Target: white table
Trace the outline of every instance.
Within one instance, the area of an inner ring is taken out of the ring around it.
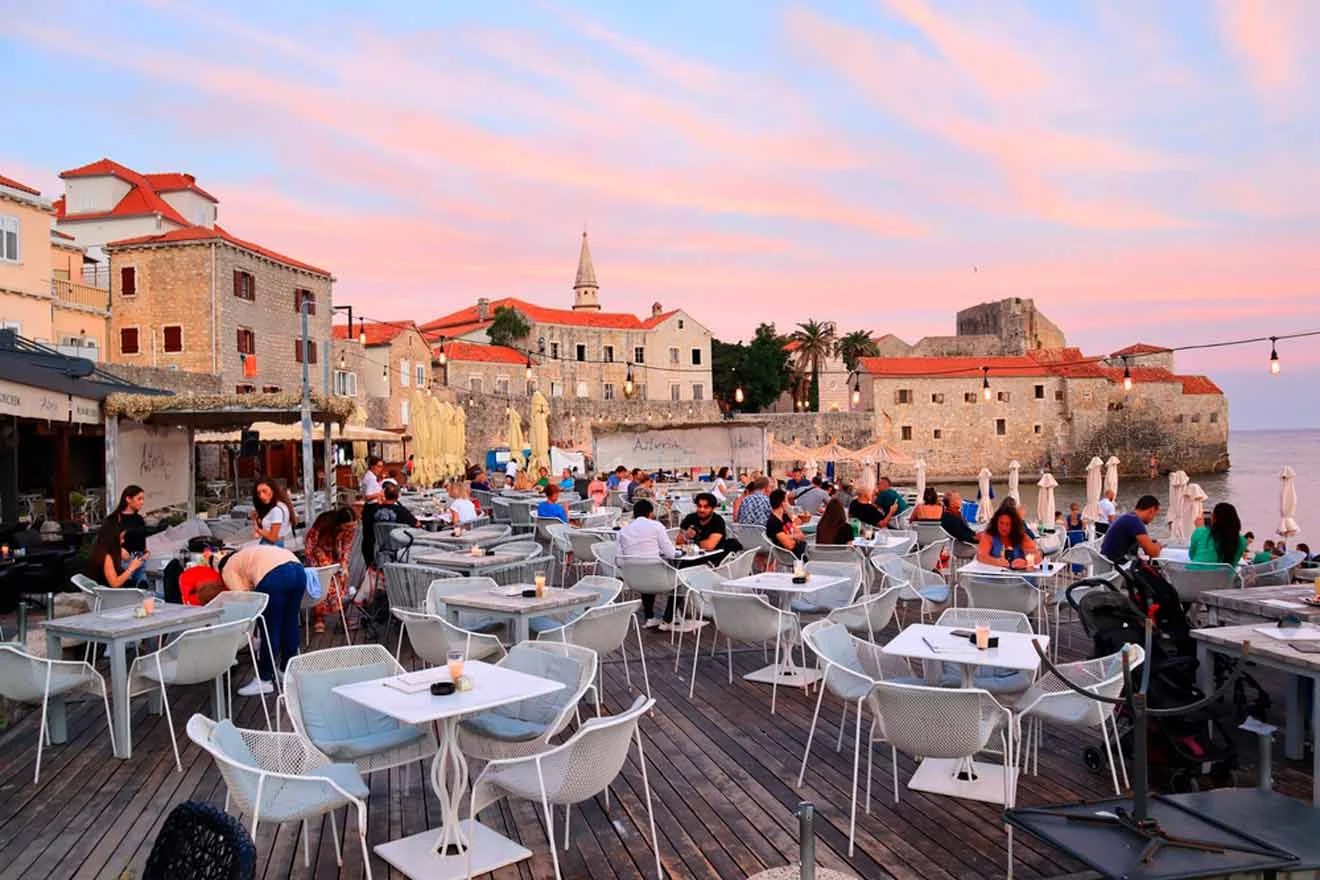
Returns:
[[[533,584],[516,584],[442,597],[446,613],[455,626],[459,624],[459,611],[479,612],[511,620],[513,635],[512,644],[528,640],[530,636],[529,619],[533,616],[545,615],[551,612],[585,608],[598,601],[601,597],[593,591],[568,589],[547,589],[544,598],[522,597],[521,591],[535,589]]]
[[[924,624],[910,624],[882,648],[882,653],[922,661],[927,680],[936,684],[942,662],[959,664],[964,688],[974,687],[974,669],[979,666],[991,666],[1031,672],[1039,670],[1039,657],[1032,642],[1038,640],[1043,650],[1048,650],[1049,636],[992,630],[991,635],[999,638],[998,647],[980,651],[966,637],[951,635],[958,628]],[[1004,772],[1016,773],[1007,755],[1003,766],[972,762],[972,778],[962,778],[957,769],[965,763],[956,759],[924,759],[909,783],[909,788],[974,800],[1003,804]]]
[[[430,550],[424,553],[410,553],[411,562],[477,575],[481,569],[512,564],[526,557],[522,554],[514,553],[500,553],[497,548],[493,553],[474,556],[470,550]]]
[[[836,586],[848,580],[844,577],[812,573],[804,584],[794,584],[792,572],[763,572],[723,582],[724,587],[775,593],[786,596],[809,593]],[[820,670],[800,667],[795,664],[790,650],[786,661],[769,665],[743,676],[745,680],[763,683],[773,683],[777,681],[780,686],[807,687],[822,678]]]
[[[461,820],[460,804],[469,783],[467,762],[458,746],[458,724],[460,717],[564,689],[562,683],[470,659],[465,663],[463,673],[474,684],[471,690],[435,697],[429,691],[429,683],[451,680],[447,668],[435,668],[405,675],[339,686],[333,691],[344,698],[411,725],[435,723],[440,727],[439,747],[431,768],[431,783],[442,807],[442,827],[374,847],[376,853],[411,880],[447,880],[481,875],[531,857],[531,851],[478,822]],[[411,695],[385,684],[396,679],[426,682],[428,689]]]
[[[910,543],[911,539],[909,535],[890,532],[886,530],[877,530],[871,539],[857,537],[852,540],[851,545],[864,551],[887,550]]]
[[[1042,580],[1054,577],[1066,566],[1062,563],[1045,561],[1035,568],[1013,569],[989,565],[978,560],[974,560],[959,567],[956,572],[960,575],[964,574],[991,577],[1020,577],[1030,580]]]

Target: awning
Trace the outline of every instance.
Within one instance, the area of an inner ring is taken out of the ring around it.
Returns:
[[[332,423],[331,440],[347,442],[360,441],[401,442],[401,435],[388,431],[350,424],[342,426]],[[253,422],[250,429],[257,432],[261,441],[284,442],[288,441],[299,442],[302,438],[301,424],[281,424],[270,422]],[[236,444],[241,442],[241,431],[202,431],[195,435],[195,443]],[[323,424],[314,422],[312,426],[312,437],[315,442],[321,442],[324,438]]]
[[[132,393],[150,395],[169,395],[162,391],[132,384],[101,370],[90,360],[65,355],[20,336],[12,330],[0,330],[0,415],[52,421],[95,425],[103,422],[101,401],[113,393]]]
[[[8,381],[0,380],[0,415],[64,422],[99,425],[102,420],[99,402],[82,396],[67,394]]]

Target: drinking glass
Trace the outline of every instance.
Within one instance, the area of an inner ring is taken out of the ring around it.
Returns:
[[[155,604],[155,597],[152,595],[148,595],[143,598],[142,604],[144,612],[148,615],[154,614]]]
[[[990,633],[990,627],[986,625],[977,625],[975,628],[975,634],[976,646],[978,650],[988,650]]]
[[[543,571],[537,571],[534,576],[534,583],[536,590],[537,597],[540,598],[544,597],[546,590],[546,573]]]
[[[451,680],[456,683],[462,675],[464,666],[464,653],[460,650],[451,650],[447,652],[447,667]]]

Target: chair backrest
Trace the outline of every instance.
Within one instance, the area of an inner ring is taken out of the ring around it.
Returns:
[[[533,505],[531,502],[517,501],[510,501],[508,506],[510,522],[515,528],[520,527],[531,527],[533,524]]]
[[[51,661],[34,656],[18,645],[5,643],[0,645],[0,696],[20,703],[42,703],[46,688],[47,676],[51,669]]]
[[[827,620],[817,620],[803,628],[802,637],[804,644],[815,654],[824,670],[823,681],[826,687],[839,696],[847,697],[846,687],[865,684],[865,680],[871,678],[864,669],[852,636],[844,625]]]
[[[601,541],[601,537],[598,533],[569,528],[566,532],[566,536],[575,559],[581,562],[594,561],[593,545]]]
[[[603,573],[617,577],[618,573],[617,560],[617,543],[612,541],[598,541],[590,546],[592,557],[597,561],[599,570]]]
[[[483,509],[488,509],[493,523],[510,523],[510,503],[507,497],[496,496],[492,496],[489,505],[483,504]]]
[[[916,534],[918,544],[923,547],[938,541],[948,540],[952,537],[946,532],[938,520],[918,520],[910,522],[910,527]]]
[[[948,538],[931,542],[921,547],[917,553],[919,567],[927,571],[934,571],[940,563],[942,555],[948,553],[950,544]]]
[[[1169,582],[1175,589],[1181,602],[1191,602],[1196,600],[1203,591],[1234,588],[1238,581],[1238,571],[1235,565],[1203,563],[1186,563],[1167,561],[1160,563],[1160,568]]]
[[[373,565],[378,567],[398,558],[401,547],[396,540],[395,530],[400,528],[396,522],[377,522],[372,524],[375,542]],[[411,537],[400,530],[399,535],[400,540],[406,537],[408,547],[411,543]]]
[[[428,592],[432,583],[437,580],[457,580],[454,572],[438,567],[407,563],[388,563],[383,568],[386,592],[391,608],[401,608],[407,610],[421,610],[425,605]]]
[[[814,562],[849,562],[860,566],[860,556],[857,550],[850,544],[838,545],[811,544],[807,552],[807,558]]]
[[[750,576],[753,570],[757,553],[754,549],[745,549],[744,551],[727,558],[718,570],[724,573],[723,580],[735,580]]]
[[[556,806],[578,803],[594,797],[606,789],[621,771],[635,736],[640,717],[654,707],[655,699],[639,696],[628,710],[608,717],[590,719],[580,726],[569,739],[559,746],[524,760],[538,764],[548,802]],[[472,810],[474,815],[504,795],[500,785],[500,768],[492,767],[477,778],[472,791]]]
[[[734,535],[745,549],[754,550],[760,553],[768,554],[773,546],[766,534],[764,526],[736,522],[729,525]]]
[[[622,510],[618,508],[603,507],[593,513],[585,513],[579,518],[583,528],[610,528],[617,524],[622,514]]]
[[[985,576],[964,574],[959,576],[959,583],[967,593],[973,606],[979,609],[999,609],[1031,615],[1035,614],[1042,600],[1042,592],[1025,578],[1010,576]]]
[[[781,613],[767,602],[763,595],[732,593],[720,591],[706,591],[701,594],[701,598],[710,607],[716,630],[732,639],[747,642],[762,642],[775,640],[783,629]]]
[[[298,683],[299,675],[303,673],[316,673],[367,666],[382,665],[387,668],[385,676],[402,674],[405,670],[382,644],[355,644],[301,653],[289,659],[284,672],[282,692],[284,696],[290,719],[296,732],[306,740],[310,740],[303,718]]]
[[[236,818],[209,804],[186,800],[172,809],[156,837],[143,870],[142,880],[251,880],[255,877],[257,856],[255,846],[249,833]]]
[[[227,671],[236,663],[239,650],[246,645],[255,619],[241,619],[235,621],[185,630],[159,650],[138,659],[138,673],[169,684],[177,685],[198,684],[210,681]]]
[[[1046,704],[1051,715],[1069,719],[1078,724],[1097,726],[1115,711],[1115,705],[1100,702],[1078,693],[1066,684],[1053,672],[1048,672],[1035,682],[1031,691],[1038,696],[1029,703],[1018,707],[1018,711],[1026,712]],[[1114,653],[1097,658],[1062,665],[1059,670],[1074,684],[1102,697],[1117,698],[1123,691],[1128,679],[1123,667],[1123,653],[1129,654],[1129,671],[1136,671],[1144,660],[1144,650],[1138,644],[1130,643]]]
[[[419,609],[433,615],[441,615],[445,613],[444,596],[480,591],[494,590],[498,585],[494,579],[484,576],[455,576],[451,576],[433,580],[427,585],[423,607]]]
[[[969,757],[986,747],[995,728],[984,722],[997,705],[990,694],[983,690],[932,687],[881,681],[871,691],[872,706],[883,721],[885,737],[893,747],[910,755],[948,759]]]
[[[538,633],[538,641],[560,641],[592,649],[600,656],[618,650],[627,637],[635,615],[641,607],[640,599],[621,603],[613,603],[589,608],[584,613],[562,627]]]
[[[392,607],[391,612],[400,620],[407,632],[408,640],[415,653],[427,666],[436,667],[445,665],[449,650],[463,651],[465,658],[478,659],[497,652],[498,638],[470,632],[452,623],[442,616]]]
[[[218,593],[206,606],[217,608],[221,611],[220,623],[228,623],[241,620],[254,620],[264,612],[269,600],[269,595],[258,591],[237,591],[228,590]]]
[[[805,598],[813,604],[822,607],[838,608],[852,603],[861,588],[863,571],[859,559],[855,557],[853,561],[845,562],[817,561],[813,559],[804,565],[808,573],[823,576],[846,578],[845,583],[832,587],[828,587],[806,594]]]
[[[1242,583],[1247,586],[1286,586],[1292,582],[1294,570],[1304,558],[1304,554],[1298,551],[1289,551],[1283,555],[1262,563],[1250,564],[1242,567],[1240,573]]]
[[[100,585],[86,574],[76,573],[70,576],[71,583],[90,599],[94,600],[96,596],[95,591]]]
[[[616,563],[619,576],[628,588],[640,593],[655,595],[673,592],[677,583],[677,569],[663,560],[656,558],[617,556]]]
[[[863,598],[851,605],[835,609],[828,614],[827,620],[845,625],[853,634],[874,640],[875,634],[882,632],[893,619],[897,603],[901,597],[905,587],[901,586],[893,586]]]
[[[486,490],[472,489],[470,492],[472,498],[483,511],[489,511],[492,503],[492,493]]]
[[[979,625],[989,626],[993,630],[1028,634],[1033,632],[1031,621],[1026,614],[1016,611],[991,608],[975,607],[971,608],[950,608],[943,611],[937,621],[937,625],[961,628],[970,628]]]
[[[497,545],[499,553],[519,556],[525,559],[541,555],[543,548],[536,540],[516,540]]]
[[[596,592],[599,598],[588,607],[597,607],[615,602],[623,589],[623,582],[617,578],[600,575],[589,575],[581,578],[573,585],[573,589]]]
[[[597,653],[592,649],[560,641],[527,641],[514,646],[498,664],[525,673],[561,682],[566,687],[547,696],[517,702],[498,707],[497,712],[515,717],[525,717],[529,712],[538,717],[549,704],[556,707],[557,715],[549,723],[543,738],[547,741],[566,726],[576,705],[595,679],[598,663]],[[572,660],[572,675],[563,664],[548,664],[538,656],[541,651]]]
[[[97,585],[94,589],[97,611],[104,611],[140,605],[145,598],[153,594],[147,591],[135,588],[125,587],[113,588]]]

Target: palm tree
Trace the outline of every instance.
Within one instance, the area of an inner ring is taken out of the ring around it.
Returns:
[[[819,410],[819,379],[821,362],[834,354],[837,336],[835,323],[831,322],[818,322],[813,319],[797,325],[797,329],[790,334],[789,341],[796,344],[793,354],[795,367],[800,373],[811,376],[808,393],[809,410]]]
[[[859,330],[847,333],[839,339],[835,347],[835,352],[843,361],[845,366],[850,372],[855,371],[859,360],[864,357],[878,356],[880,352],[878,346],[872,337],[870,331]]]

